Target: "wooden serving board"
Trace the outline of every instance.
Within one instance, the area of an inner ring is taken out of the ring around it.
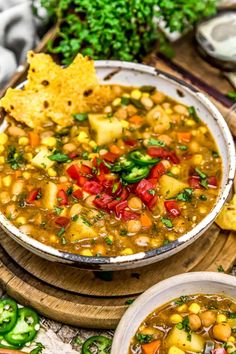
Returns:
[[[106,274],[113,277],[108,281],[101,279],[101,274],[78,269],[70,266],[47,261],[33,254],[17,244],[1,230],[0,233],[0,283],[8,293],[11,296],[21,303],[32,307],[45,316],[60,322],[83,327],[104,329],[115,328],[127,307],[127,301],[135,298],[149,287],[166,278],[181,273],[193,271],[216,271],[220,264],[226,272],[230,271],[236,259],[236,233],[222,232],[216,225],[212,225],[210,229],[197,241],[184,250],[164,261],[138,269]],[[153,55],[147,58],[146,62],[174,75],[185,79],[208,92],[214,102],[226,117],[229,110],[230,104],[218,91],[209,90],[210,85],[214,86],[212,71],[211,75],[207,76],[207,70],[204,65],[204,75],[194,72],[194,66],[188,68],[190,62],[188,58],[185,63],[182,56],[180,62],[176,57],[175,62],[169,63]],[[10,82],[11,87],[25,79],[26,67],[20,73],[16,74]],[[43,50],[46,41],[54,35],[55,31],[51,30],[36,50],[39,51]],[[224,93],[228,84],[222,80],[218,80],[224,87]],[[205,84],[202,80],[203,76],[209,81]],[[178,67],[179,61],[184,67]]]

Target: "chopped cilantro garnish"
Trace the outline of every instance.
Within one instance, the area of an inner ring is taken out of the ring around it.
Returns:
[[[184,145],[182,145],[178,146],[179,149],[183,151],[184,151],[188,150],[188,146]]]
[[[56,215],[60,215],[63,209],[63,208],[55,206],[54,207],[54,213],[55,211]]]
[[[206,189],[208,189],[208,183],[206,179],[202,179],[200,183],[200,185],[204,187]]]
[[[72,221],[77,221],[79,217],[79,216],[75,214],[75,216],[74,214],[71,218]]]
[[[190,202],[192,198],[193,190],[190,188],[185,188],[182,192],[177,195],[176,199],[180,201]]]
[[[128,305],[132,304],[135,300],[136,299],[129,299],[125,301],[125,304]]]
[[[82,152],[81,156],[84,160],[88,160],[89,159],[88,155],[89,155],[87,151],[83,151],[85,152]]]
[[[87,226],[91,226],[91,224],[85,217],[81,215],[80,217],[83,223]]]
[[[112,245],[113,243],[113,242],[109,237],[105,237],[105,241],[107,245]]]
[[[173,226],[172,221],[168,218],[163,217],[162,216],[161,221],[167,228],[172,228]]]
[[[121,229],[120,232],[121,237],[122,236],[126,236],[128,233],[129,232],[125,229]]]
[[[195,170],[200,177],[202,179],[206,179],[207,177],[208,176],[199,169],[200,168],[195,168]]]
[[[206,201],[207,200],[207,196],[203,194],[202,195],[201,194],[199,198],[201,199],[199,200]]]
[[[58,231],[57,236],[61,237],[65,232],[65,228],[63,227]]]
[[[158,140],[154,138],[150,138],[148,141],[148,145],[151,146],[157,146],[164,147],[166,144],[164,141]]]
[[[184,304],[188,301],[189,301],[189,297],[184,295],[180,296],[175,302],[175,304],[179,305],[183,305]]]
[[[10,165],[13,170],[17,170],[20,166],[20,165],[24,163],[24,161],[23,154],[21,152],[17,152],[16,147],[12,146],[9,146],[8,149],[7,159],[6,160]]]
[[[149,189],[148,192],[149,194],[154,195],[155,195],[156,192],[155,189]]]
[[[199,122],[200,120],[196,112],[196,110],[193,106],[189,106],[191,107],[188,107],[188,111],[189,113],[196,122]]]
[[[81,122],[88,120],[88,113],[75,113],[77,114],[72,114],[73,118],[78,121]]]
[[[117,190],[119,186],[119,183],[115,183],[113,186],[112,191],[112,193],[115,193]]]
[[[73,186],[71,186],[67,189],[66,193],[68,196],[72,194],[73,192]]]
[[[57,151],[55,151],[52,155],[48,156],[48,159],[52,160],[50,161],[55,161],[61,163],[63,163],[71,161],[71,160],[68,155],[61,153]]]
[[[215,158],[219,157],[219,155],[217,151],[212,151],[212,156]]]
[[[146,344],[151,342],[153,338],[153,335],[138,333],[137,335],[136,333],[136,338],[139,343],[142,344]]]
[[[225,273],[225,271],[222,265],[220,265],[217,267],[217,271],[220,272]]]

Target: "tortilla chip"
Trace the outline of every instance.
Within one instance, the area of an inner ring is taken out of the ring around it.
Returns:
[[[30,65],[28,73],[28,80],[23,90],[15,89],[8,89],[6,95],[0,101],[0,106],[15,120],[25,124],[32,128],[39,128],[45,125],[50,120],[61,126],[67,126],[73,124],[72,113],[95,112],[108,103],[114,98],[110,86],[100,86],[98,80],[94,66],[94,62],[89,58],[78,54],[71,65],[66,68],[63,68],[56,64],[50,56],[44,53],[36,54],[31,51],[28,54],[28,61]]]

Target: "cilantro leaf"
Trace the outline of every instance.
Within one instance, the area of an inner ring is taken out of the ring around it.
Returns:
[[[162,216],[161,221],[163,224],[164,225],[168,228],[172,228],[173,226],[172,221],[168,218],[163,217]]]
[[[74,113],[76,114],[72,114],[73,118],[78,121],[81,122],[88,120],[88,113]]]

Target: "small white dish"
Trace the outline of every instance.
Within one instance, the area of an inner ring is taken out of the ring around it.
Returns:
[[[232,298],[236,298],[236,277],[221,273],[211,272],[192,272],[171,277],[153,286],[138,297],[125,313],[120,322],[116,330],[112,345],[111,354],[128,354],[129,347],[131,340],[141,324],[149,314],[159,307],[170,301],[183,295],[200,294],[221,294]]]

